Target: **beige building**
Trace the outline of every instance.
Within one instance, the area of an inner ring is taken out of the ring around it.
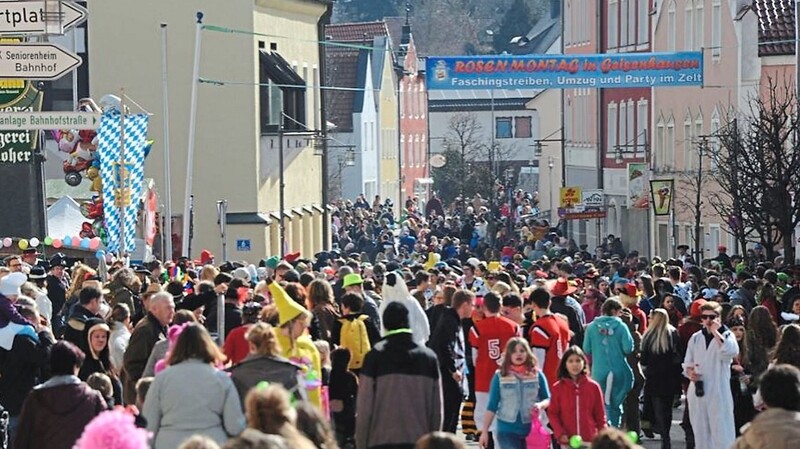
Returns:
[[[697,174],[700,167],[700,154],[698,150],[704,141],[710,147],[719,144],[712,136],[724,125],[729,110],[742,110],[747,108],[747,99],[757,94],[760,75],[757,44],[757,16],[752,12],[740,13],[736,6],[741,2],[730,0],[669,0],[659,3],[652,18],[654,31],[653,52],[704,51],[704,87],[653,88],[653,109],[651,126],[653,139],[653,179],[674,179],[673,216],[656,217],[654,228],[655,255],[671,258],[677,245],[687,244],[692,252],[701,251],[703,258],[716,257],[719,244],[727,246],[730,253],[739,252],[734,237],[726,231],[727,217],[721,217],[712,206],[713,192],[719,188],[714,179],[714,167],[709,157],[702,158],[703,181],[701,185],[701,236],[695,236],[695,211],[697,184]]]
[[[221,257],[221,241],[217,220],[216,201],[228,200],[227,259],[252,261],[281,252],[280,213],[284,214],[286,239],[284,248],[290,252],[299,251],[306,257],[322,249],[326,227],[323,221],[322,158],[316,154],[304,131],[320,129],[323,122],[320,89],[320,25],[326,18],[330,3],[323,0],[257,0],[249,2],[225,2],[209,0],[106,0],[89,3],[90,91],[95,98],[124,88],[127,95],[153,114],[148,135],[156,140],[146,166],[146,176],[154,178],[163,196],[164,177],[160,23],[168,23],[169,109],[173,227],[175,253],[187,254],[180,246],[185,190],[191,87],[197,11],[205,13],[202,23],[242,31],[227,34],[207,29],[202,31],[200,78],[224,82],[198,85],[196,143],[193,173],[194,217],[191,255],[196,258],[204,247]],[[279,212],[278,122],[283,112],[292,118],[284,120],[284,128],[295,134],[284,137],[285,208]]]

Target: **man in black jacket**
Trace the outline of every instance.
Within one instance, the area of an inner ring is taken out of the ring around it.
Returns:
[[[101,307],[102,293],[98,288],[88,286],[81,289],[79,296],[79,304],[76,304],[70,314],[66,324],[63,339],[75,345],[86,353],[89,353],[88,343],[84,338],[84,329],[86,321],[91,318],[102,318],[99,313]]]
[[[466,361],[464,335],[461,324],[463,319],[468,318],[472,315],[475,299],[475,294],[468,290],[459,290],[453,295],[452,306],[444,309],[431,335],[428,345],[437,355],[442,382],[443,404],[443,424],[442,431],[456,433],[461,404],[467,390],[465,369]]]

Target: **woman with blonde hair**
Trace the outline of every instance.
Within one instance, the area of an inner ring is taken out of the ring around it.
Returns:
[[[259,385],[248,393],[245,402],[247,427],[271,435],[275,435],[283,437],[292,449],[315,449],[314,444],[296,429],[296,412],[292,407],[289,393],[279,385],[268,385],[264,383]]]
[[[260,382],[278,383],[282,385],[297,397],[304,398],[306,393],[298,387],[299,381],[300,368],[281,355],[281,350],[274,327],[264,322],[257,322],[245,334],[250,350],[249,355],[238,364],[229,369],[232,379],[243,402],[248,392]]]
[[[644,389],[645,418],[654,424],[654,430],[660,434],[662,438],[661,449],[668,449],[670,445],[670,431],[672,415],[672,406],[675,396],[681,392],[681,362],[683,357],[680,353],[680,339],[677,331],[669,322],[669,316],[665,309],[657,308],[652,311],[649,326],[642,338],[641,349],[641,363],[644,367],[645,380]]]
[[[153,449],[172,449],[179,446],[183,441],[195,434],[202,434],[221,444],[242,431],[244,422],[240,400],[234,384],[227,373],[216,369],[215,365],[222,363],[225,357],[203,326],[192,323],[185,325],[167,359],[168,368],[156,375],[146,397],[142,412],[148,423],[148,430],[153,433]],[[202,400],[198,396],[198,392],[202,392]]]
[[[209,281],[213,282],[216,277],[220,273],[219,269],[212,265],[204,265],[200,272],[199,281]]]

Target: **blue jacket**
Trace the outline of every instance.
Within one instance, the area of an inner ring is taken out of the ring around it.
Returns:
[[[491,383],[487,410],[496,414],[498,433],[507,433],[526,436],[530,433],[531,425],[531,410],[537,402],[548,399],[550,395],[547,381],[542,372],[537,369],[537,376],[523,379],[513,374],[506,376],[501,376],[498,370],[494,375]]]

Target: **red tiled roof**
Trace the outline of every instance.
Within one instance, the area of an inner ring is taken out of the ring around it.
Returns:
[[[759,56],[791,55],[795,54],[795,31],[794,0],[754,0],[759,22]]]
[[[359,50],[348,48],[327,46],[325,50],[325,62],[326,66],[325,85],[331,87],[356,88],[358,83],[358,68]],[[353,113],[356,91],[350,90],[344,90],[326,89],[324,93],[325,97],[327,121],[336,125],[338,131],[351,131],[353,127]]]
[[[325,30],[326,38],[339,42],[357,42],[372,41],[375,36],[388,36],[388,30],[384,21],[378,21],[374,22],[342,23],[326,25]]]

